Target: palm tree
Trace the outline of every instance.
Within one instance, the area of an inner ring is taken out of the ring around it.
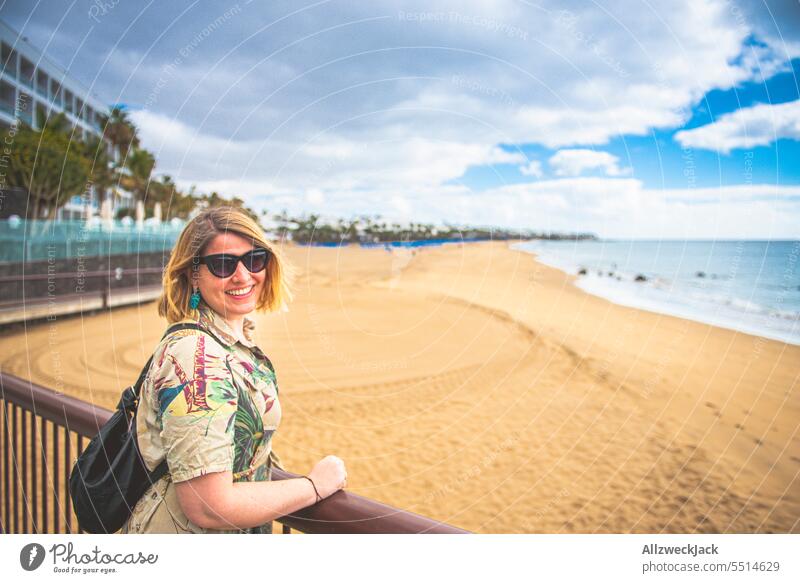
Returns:
[[[164,175],[159,178],[155,178],[151,179],[147,193],[147,200],[148,206],[155,206],[155,203],[160,202],[164,213],[164,220],[168,220],[175,217],[185,218],[194,206],[194,201],[181,192],[173,180],[169,175]]]
[[[84,146],[85,155],[90,162],[90,177],[93,185],[98,192],[104,194],[112,187],[112,197],[116,197],[116,189],[113,188],[116,182],[116,173],[106,149],[106,142],[102,139],[92,136]]]
[[[127,112],[116,105],[111,111],[110,117],[101,116],[101,124],[104,129],[104,137],[110,141],[119,151],[124,160],[131,148],[138,148],[140,144],[136,128],[128,118]]]
[[[126,158],[126,165],[131,174],[127,175],[122,175],[120,180],[123,187],[133,192],[137,200],[140,200],[147,204],[147,192],[152,172],[155,166],[155,157],[147,150],[134,147],[128,154]]]
[[[110,116],[98,113],[100,125],[103,129],[103,138],[112,144],[119,157],[114,156],[113,165],[114,178],[111,185],[112,191],[112,197],[116,200],[118,196],[117,186],[129,189],[134,181],[123,171],[128,164],[127,158],[130,151],[138,148],[140,143],[137,129],[128,117],[128,112],[122,107],[116,106],[111,109]]]

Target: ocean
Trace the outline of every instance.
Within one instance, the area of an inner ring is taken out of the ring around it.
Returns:
[[[541,262],[579,276],[575,284],[587,292],[619,304],[689,319],[755,335],[800,345],[800,241],[678,241],[636,240],[550,241],[538,240],[516,244],[514,248],[534,253]]]

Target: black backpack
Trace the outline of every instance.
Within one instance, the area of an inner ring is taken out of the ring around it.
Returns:
[[[74,510],[81,528],[90,533],[113,533],[121,529],[130,516],[134,507],[151,485],[155,483],[168,472],[166,459],[153,471],[149,471],[141,456],[137,443],[136,413],[141,387],[152,362],[152,355],[134,385],[125,389],[115,411],[109,420],[91,440],[87,447],[77,459],[70,474],[69,488]],[[195,323],[180,323],[170,327],[161,339],[179,330],[190,329],[200,330],[221,344],[215,336]]]

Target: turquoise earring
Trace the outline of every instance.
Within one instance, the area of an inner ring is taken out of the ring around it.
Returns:
[[[189,304],[191,309],[196,310],[199,305],[201,297],[200,294],[199,289],[195,288],[193,292],[190,297],[190,301]]]

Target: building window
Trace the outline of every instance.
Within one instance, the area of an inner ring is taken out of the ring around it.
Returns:
[[[51,79],[51,90],[52,100],[58,107],[62,107],[62,89],[60,83],[54,79]]]
[[[77,97],[75,99],[75,115],[80,118],[86,115],[84,110],[85,106],[84,101]]]
[[[70,91],[65,89],[64,94],[64,109],[70,113],[74,113],[74,94]]]
[[[4,81],[0,81],[0,109],[5,112],[11,115],[14,115],[14,111],[16,98],[16,92],[14,86]]]
[[[36,86],[37,90],[44,98],[48,98],[48,91],[49,79],[47,75],[44,71],[38,70],[36,76]]]
[[[2,64],[4,73],[12,77],[16,77],[17,67],[17,53],[8,45],[5,42],[0,45],[0,61]]]
[[[33,116],[34,102],[31,95],[20,91],[18,101],[18,114],[20,119],[28,125],[33,126]]]
[[[99,111],[93,110],[92,115],[89,122],[90,127],[90,131],[93,136],[97,136],[100,132],[101,122],[101,115]]]
[[[34,85],[35,71],[33,63],[24,57],[20,57],[20,81],[32,89]]]

